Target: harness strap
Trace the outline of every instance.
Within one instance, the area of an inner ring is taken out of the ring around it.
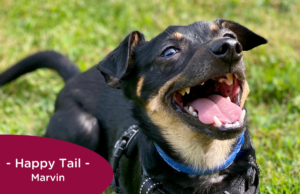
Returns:
[[[139,190],[139,194],[148,194],[152,192],[152,194],[166,194],[159,188],[163,185],[162,184],[161,182],[157,182],[153,180],[153,179],[149,177],[143,176],[142,182]]]
[[[114,190],[118,193],[123,194],[125,194],[125,192],[123,192],[119,184],[120,169],[119,168],[119,162],[123,154],[125,154],[128,159],[133,153],[136,147],[137,142],[136,139],[136,135],[138,132],[138,128],[136,125],[132,125],[123,133],[121,137],[116,143],[114,147],[115,149],[113,156],[114,157],[113,164],[113,168],[114,176],[113,181],[111,185]]]

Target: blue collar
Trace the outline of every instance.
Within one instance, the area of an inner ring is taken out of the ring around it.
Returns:
[[[232,152],[227,158],[223,164],[213,169],[201,170],[196,170],[193,166],[187,165],[180,163],[177,162],[171,158],[167,156],[165,152],[155,143],[154,144],[158,152],[165,162],[169,164],[171,167],[180,172],[183,172],[188,174],[199,175],[206,175],[215,173],[220,171],[226,168],[230,165],[231,165],[234,160],[239,152],[244,141],[244,131],[239,137],[237,142]]]

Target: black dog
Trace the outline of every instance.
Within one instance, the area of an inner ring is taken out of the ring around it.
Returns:
[[[59,72],[67,84],[58,95],[55,105],[55,112],[51,119],[45,136],[75,143],[96,151],[114,165],[115,175],[113,186],[117,192],[130,194],[141,193],[259,193],[258,179],[259,169],[255,161],[255,151],[252,146],[246,123],[245,111],[243,107],[249,91],[245,76],[245,67],[242,52],[268,42],[265,39],[239,24],[228,20],[219,19],[214,22],[197,22],[188,26],[171,26],[150,41],[145,41],[143,34],[137,31],[130,33],[118,47],[98,64],[101,75],[95,66],[80,75],[75,65],[58,53],[50,51],[38,53],[23,60],[0,75],[0,86],[23,74],[42,67],[51,68]],[[123,153],[128,157],[121,157]],[[138,147],[138,152],[133,151]],[[128,129],[127,133],[123,134]]]

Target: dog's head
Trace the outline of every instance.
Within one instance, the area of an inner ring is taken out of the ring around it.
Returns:
[[[126,37],[124,41],[101,62],[98,67],[109,85],[116,88],[122,88],[126,97],[134,101],[140,109],[139,113],[144,120],[144,124],[150,134],[159,133],[172,151],[176,152],[182,160],[197,166],[206,166],[215,165],[226,157],[237,137],[246,129],[245,112],[243,107],[249,91],[245,76],[245,66],[242,53],[267,42],[265,39],[239,24],[228,20],[219,19],[213,22],[197,22],[188,26],[170,26],[161,34],[149,41],[145,41],[143,34],[137,31],[133,32]],[[214,156],[216,162],[205,161],[204,155],[215,154],[218,152],[225,153]],[[150,123],[156,126],[157,132],[149,126],[145,123]],[[203,156],[195,157],[190,156],[201,152]],[[164,144],[157,138],[158,144]],[[215,152],[208,151],[216,148]],[[199,143],[201,148],[199,151]]]

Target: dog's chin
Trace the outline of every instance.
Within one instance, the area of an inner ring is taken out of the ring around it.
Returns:
[[[245,121],[246,112],[243,107],[248,94],[248,85],[243,77],[236,74],[229,73],[221,76],[213,76],[207,80],[199,80],[196,84],[182,88],[176,88],[166,94],[165,98],[167,102],[168,109],[174,112],[174,114],[192,130],[197,133],[200,133],[210,138],[222,140],[235,138],[241,134],[246,128],[246,119]]]

